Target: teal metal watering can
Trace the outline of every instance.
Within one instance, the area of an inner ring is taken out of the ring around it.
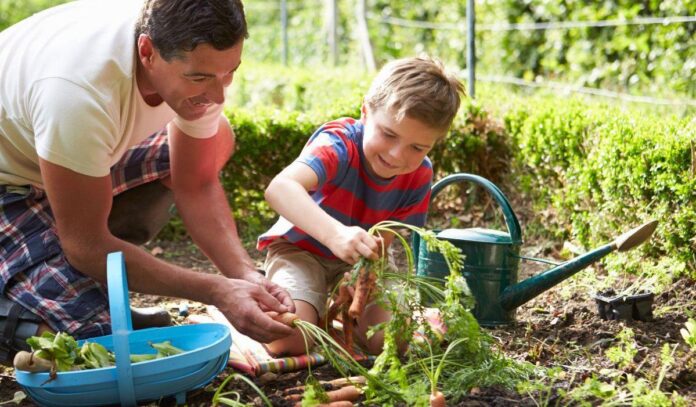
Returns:
[[[522,240],[520,224],[508,200],[496,185],[484,178],[476,175],[460,173],[445,177],[432,187],[431,200],[446,186],[459,182],[468,182],[480,186],[490,194],[502,210],[508,232],[479,228],[457,229],[446,229],[438,232],[437,237],[448,241],[460,249],[465,258],[461,272],[465,279],[476,301],[473,313],[482,326],[493,326],[508,324],[514,321],[516,308],[566,279],[614,250],[626,251],[646,241],[653,233],[657,225],[657,221],[651,221],[623,234],[610,243],[563,263],[520,256]],[[450,273],[444,258],[440,253],[428,251],[425,243],[415,233],[413,242],[417,265],[417,275],[443,279]],[[520,259],[539,261],[555,265],[555,267],[518,283],[518,273]]]

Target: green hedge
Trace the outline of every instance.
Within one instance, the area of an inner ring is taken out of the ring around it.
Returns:
[[[658,263],[678,274],[686,270],[694,275],[696,246],[696,182],[694,176],[694,149],[696,142],[694,121],[648,114],[638,115],[606,105],[594,105],[576,100],[530,99],[529,103],[510,110],[505,114],[505,124],[513,145],[516,181],[540,212],[552,209],[553,215],[544,220],[558,238],[571,239],[588,248],[607,242],[617,233],[650,219],[658,219],[660,224],[651,242],[640,249],[654,261],[637,262],[638,256],[625,256],[623,261],[610,264],[616,270],[623,268],[633,272],[642,272]]]

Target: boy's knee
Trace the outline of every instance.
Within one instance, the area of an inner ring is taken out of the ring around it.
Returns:
[[[373,336],[366,340],[364,347],[368,354],[373,355],[377,355],[381,353],[383,349],[384,343],[384,339],[383,332],[380,331],[374,334]]]
[[[301,333],[297,329],[294,334],[289,337],[277,340],[266,345],[266,348],[271,356],[275,357],[290,356],[296,356],[306,354],[308,348],[311,349],[314,345],[312,338],[307,338],[307,342],[306,345]]]

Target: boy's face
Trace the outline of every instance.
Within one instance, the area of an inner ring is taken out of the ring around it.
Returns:
[[[373,110],[363,103],[361,119],[364,125],[363,149],[369,171],[373,174],[383,178],[390,178],[398,175],[410,173],[416,170],[437,141],[445,135],[446,131],[434,129],[417,120],[405,116],[401,121],[397,121],[391,113],[381,108]]]

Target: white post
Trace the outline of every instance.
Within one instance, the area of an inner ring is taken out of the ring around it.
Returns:
[[[370,73],[376,71],[376,64],[371,43],[369,36],[369,32],[367,24],[366,11],[366,0],[358,0],[356,8],[357,29],[366,66],[366,67]]]
[[[466,11],[467,15],[467,64],[469,97],[473,99],[475,96],[475,63],[476,65],[475,56],[475,15],[474,0],[467,0],[467,7]]]
[[[282,48],[282,63],[287,66],[288,64],[288,19],[287,0],[281,0],[281,24]]]
[[[327,10],[327,37],[333,66],[337,66],[339,58],[338,51],[338,7],[337,0],[326,0]]]

